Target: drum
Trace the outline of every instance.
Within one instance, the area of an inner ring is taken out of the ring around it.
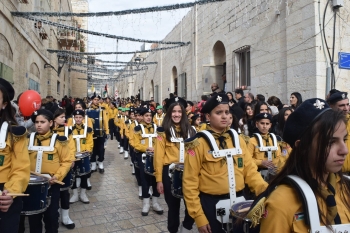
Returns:
[[[232,224],[234,228],[232,232],[247,233],[258,233],[257,229],[253,228],[250,228],[251,222],[246,216],[250,209],[250,208],[254,201],[252,200],[249,200],[245,201],[236,203],[232,206],[230,210],[232,218]]]
[[[63,180],[62,182],[65,184],[61,186],[60,191],[64,191],[67,190],[72,187],[74,178],[75,177],[73,171],[72,173],[72,169],[70,169],[66,176]]]
[[[147,154],[146,157],[144,170],[146,174],[154,176],[153,158],[153,155],[149,154]]]
[[[90,173],[91,171],[90,157],[88,152],[77,152],[76,154],[76,158],[80,160],[76,161],[73,169],[74,169],[76,175],[79,176],[85,175]]]
[[[92,109],[88,110],[87,109],[86,113],[89,118],[93,119],[93,123],[94,137],[102,137],[104,136],[103,125],[103,116],[102,111],[99,110],[101,109],[95,110],[90,110]]]
[[[25,194],[29,194],[29,196],[25,198],[21,199],[23,200],[23,206],[21,214],[24,215],[32,215],[41,213],[46,211],[46,210],[50,204],[50,197],[48,197],[48,195],[49,183],[47,178],[33,175],[30,175],[30,180],[27,188],[25,192]]]
[[[184,165],[183,163],[178,163],[180,164],[176,164],[174,169],[172,173],[172,180],[171,191],[173,196],[179,198],[183,198],[182,185],[182,177],[183,173]]]

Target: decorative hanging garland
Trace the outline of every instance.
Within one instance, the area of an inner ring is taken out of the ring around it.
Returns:
[[[166,44],[170,44],[185,45],[185,42],[172,42],[155,40],[151,40],[139,39],[127,37],[119,36],[103,33],[87,30],[80,28],[66,25],[58,23],[43,19],[39,19],[34,17],[22,17],[36,22],[40,21],[43,24],[45,24],[64,29],[83,33],[98,36],[103,36],[107,38],[111,38],[113,39],[130,41],[137,42],[151,43]]]
[[[99,61],[100,62],[105,63],[120,64],[118,63],[122,64],[133,65],[142,64],[147,65],[154,64],[158,64],[158,62],[144,62],[140,63],[142,62],[138,63],[136,62],[132,62],[116,61],[106,61],[99,59],[95,59],[95,61]]]
[[[94,12],[84,13],[62,12],[12,12],[10,13],[14,16],[21,17],[38,16],[59,17],[73,17],[71,16],[80,17],[88,17],[111,16],[118,16],[132,14],[139,14],[144,13],[164,11],[168,11],[192,7],[196,5],[202,5],[210,3],[221,2],[226,1],[224,0],[199,0],[201,1],[197,1],[188,3],[176,4],[158,7],[139,8],[137,9],[119,11],[109,12],[98,12],[92,13]]]
[[[123,54],[129,54],[142,53],[159,51],[173,49],[185,46],[187,46],[192,43],[189,42],[185,43],[186,44],[176,46],[160,48],[146,50],[140,51],[121,52],[78,52],[62,50],[56,50],[48,49],[47,51],[50,53],[57,53],[59,57],[60,56],[67,56],[69,57],[71,55],[104,55]]]

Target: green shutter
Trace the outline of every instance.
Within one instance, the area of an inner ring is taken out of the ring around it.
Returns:
[[[13,69],[6,65],[2,63],[1,62],[0,77],[3,78],[8,81],[12,84],[14,84],[13,75]]]

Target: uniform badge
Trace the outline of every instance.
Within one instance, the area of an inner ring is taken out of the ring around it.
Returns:
[[[188,153],[189,155],[194,156],[195,156],[195,154],[194,150],[190,149],[189,148]]]
[[[53,160],[53,154],[48,154],[48,160]]]
[[[316,108],[316,109],[320,109],[320,110],[324,108],[325,103],[320,101],[321,100],[316,100],[316,104],[315,102],[314,105]]]
[[[5,157],[4,155],[0,155],[0,166],[3,166]]]
[[[295,221],[305,220],[304,219],[304,213],[298,213],[294,214]]]
[[[176,96],[175,101],[178,102],[179,100],[178,96],[177,98]]]
[[[222,101],[222,97],[221,96],[217,96],[216,100],[220,103]]]
[[[141,144],[145,144],[145,140],[141,140],[140,142]]]
[[[283,156],[286,156],[287,154],[287,149],[283,149],[282,152]]]
[[[267,218],[268,214],[268,210],[266,208],[265,211],[262,215],[263,218]]]
[[[158,135],[157,138],[159,141],[162,141],[162,137]]]
[[[238,168],[243,168],[243,158],[238,158],[237,160],[238,164]]]
[[[342,99],[345,99],[345,94],[342,94]]]
[[[82,144],[86,144],[86,139],[83,139],[82,142]]]
[[[267,118],[268,115],[265,113],[264,117]]]

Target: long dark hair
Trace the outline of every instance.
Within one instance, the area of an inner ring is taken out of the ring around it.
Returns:
[[[298,107],[298,106],[302,104],[302,97],[300,93],[298,92],[294,92],[290,94],[293,95],[297,98],[297,102],[296,105],[290,106],[294,109]]]
[[[305,132],[301,138],[299,144],[293,147],[293,149],[284,166],[282,169],[271,182],[267,189],[268,194],[272,192],[277,185],[281,184],[284,178],[289,175],[296,175],[303,179],[312,189],[316,196],[321,197],[319,186],[320,187],[328,182],[324,179],[324,174],[327,173],[325,165],[331,148],[330,142],[334,133],[339,127],[339,123],[343,122],[346,123],[345,116],[340,112],[330,110],[322,114]],[[350,211],[350,204],[349,200],[350,194],[350,181],[344,178],[341,170],[336,173],[340,176],[341,189],[340,196],[348,211]],[[319,209],[320,216],[320,221],[329,228],[331,223],[327,222],[326,217],[327,213],[323,213],[321,209]],[[315,159],[310,159],[310,154],[315,155]],[[316,148],[311,148],[315,144]],[[318,142],[314,143],[314,140]]]
[[[285,120],[284,116],[286,111],[291,111],[291,113],[294,111],[293,108],[289,107],[284,107],[286,108],[282,108],[279,112],[278,116],[277,117],[277,123],[275,129],[275,134],[281,136],[281,137],[283,136],[283,132],[285,124]]]
[[[163,120],[162,127],[164,128],[167,140],[170,141],[172,136],[170,130],[173,126],[175,129],[175,125],[171,118],[172,112],[175,106],[180,106],[182,114],[180,122],[180,127],[181,131],[180,132],[180,136],[184,139],[188,139],[188,135],[189,133],[191,138],[195,133],[194,129],[191,126],[188,120],[185,109],[182,105],[177,102],[172,104],[171,104],[167,110],[166,114]]]
[[[0,109],[0,126],[2,126],[3,122],[7,121],[9,124],[10,125],[17,125],[17,122],[15,118],[15,113],[14,108],[13,108],[7,91],[6,88],[1,85],[0,86],[0,92],[2,93],[3,97],[3,104],[6,103],[6,107],[4,109]]]
[[[260,107],[264,105],[266,105],[269,110],[269,107],[267,103],[265,102],[260,101],[258,102],[257,103],[254,108],[253,114],[254,118],[256,115],[260,113]]]

